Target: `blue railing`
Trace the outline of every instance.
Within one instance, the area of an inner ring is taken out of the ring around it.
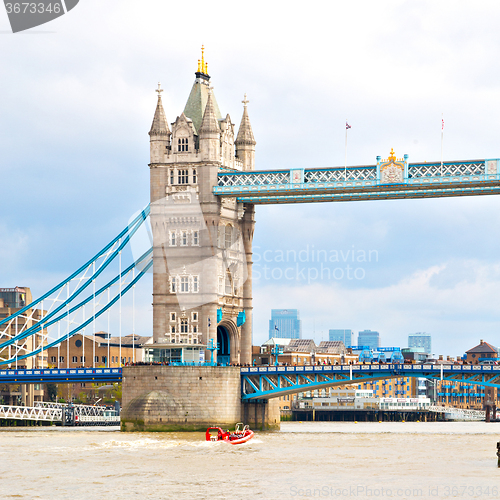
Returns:
[[[206,362],[172,362],[171,361],[170,366],[185,366],[204,367],[209,366],[213,367],[220,366],[227,366],[224,364],[219,364],[216,362],[204,361]]]
[[[431,372],[436,373],[442,371],[446,373],[452,372],[455,373],[488,373],[497,372],[500,376],[500,366],[480,365],[455,365],[421,364],[417,365],[407,364],[358,364],[354,365],[328,365],[294,366],[277,366],[241,368],[241,374],[248,374],[273,373],[279,372],[294,373],[314,372],[313,373],[325,372],[334,373],[339,372],[344,373],[370,371],[391,372],[398,371]]]

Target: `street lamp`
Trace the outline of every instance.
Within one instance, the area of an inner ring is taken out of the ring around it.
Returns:
[[[279,354],[283,354],[283,346],[275,345],[275,346],[271,348],[271,354],[274,354],[275,356],[275,366],[279,365],[278,364],[278,356]]]
[[[207,343],[207,348],[210,352],[211,350],[211,364],[213,364],[213,355],[215,350],[217,350],[217,346],[215,343],[213,338],[211,338]]]

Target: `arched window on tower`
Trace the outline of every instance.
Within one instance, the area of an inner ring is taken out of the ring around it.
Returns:
[[[181,231],[181,246],[187,246],[188,244],[188,232],[186,231]]]
[[[192,279],[192,292],[194,293],[198,293],[199,291],[199,277],[197,276],[193,276]]]
[[[230,249],[232,244],[232,229],[233,229],[231,225],[227,225],[225,228],[225,238],[224,245],[226,249]]]

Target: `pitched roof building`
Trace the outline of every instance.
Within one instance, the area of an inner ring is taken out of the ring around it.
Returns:
[[[317,349],[317,352],[322,352],[336,354],[346,354],[346,347],[342,341],[321,341]]]
[[[471,363],[476,364],[480,363],[481,361],[490,360],[498,361],[499,356],[498,349],[492,345],[487,342],[480,340],[480,344],[477,345],[470,350],[466,351],[466,361]]]

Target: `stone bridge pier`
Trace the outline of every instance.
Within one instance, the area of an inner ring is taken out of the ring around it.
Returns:
[[[235,367],[186,366],[188,367],[153,365],[151,366],[135,366],[123,368],[123,394],[121,419],[122,431],[204,431],[211,426],[218,426],[224,429],[232,429],[237,422],[248,424],[252,430],[276,430],[280,428],[280,412],[277,398],[257,403],[241,403],[241,388],[240,369]]]

